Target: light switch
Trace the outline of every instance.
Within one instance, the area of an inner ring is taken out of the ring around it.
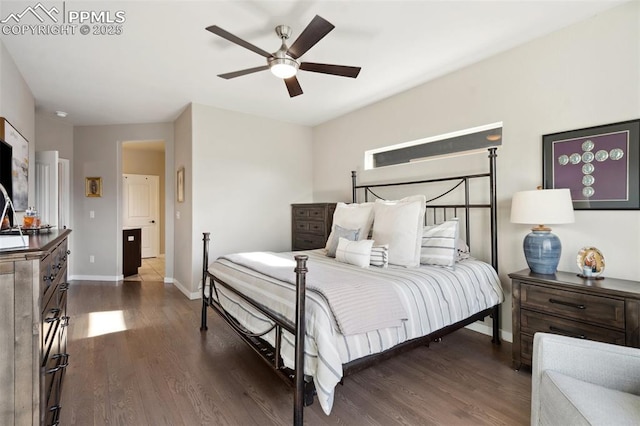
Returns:
[[[92,210],[91,210],[89,215],[91,219],[95,218],[95,212]]]
[[[180,211],[176,211],[176,219],[180,219],[181,216]]]

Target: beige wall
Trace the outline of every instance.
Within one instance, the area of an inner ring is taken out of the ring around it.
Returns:
[[[159,204],[160,208],[159,215],[160,239],[160,244],[159,248],[160,254],[165,254],[165,210],[163,207],[165,204],[165,186],[166,182],[165,169],[165,151],[143,150],[134,148],[129,148],[125,145],[122,152],[122,174],[154,175],[159,177]]]
[[[359,170],[362,179],[373,181],[381,179],[421,176],[428,177],[482,171],[486,164],[485,154],[395,166],[369,172],[362,172],[365,150],[500,121],[504,123],[503,144],[498,153],[499,257],[500,276],[508,298],[503,307],[503,330],[511,331],[510,282],[506,273],[526,268],[521,242],[528,231],[528,227],[509,223],[511,197],[514,192],[534,188],[542,183],[542,135],[567,130],[632,119],[640,118],[640,3],[632,2],[562,30],[314,128],[313,160],[314,176],[314,197],[315,201],[350,200],[349,170]],[[554,226],[554,231],[564,244],[559,270],[576,271],[576,254],[581,247],[591,245],[598,247],[606,255],[606,276],[637,280],[640,274],[640,211],[577,211],[575,224]]]
[[[13,59],[0,40],[0,115],[8,120],[29,142],[29,169],[28,173],[29,177],[29,205],[33,205],[35,199],[34,195],[35,191],[35,152],[35,100],[28,85],[20,73]]]
[[[64,159],[73,160],[73,125],[67,123],[64,119],[40,112],[36,112],[35,121],[36,151],[41,151],[54,150],[59,152],[59,157]]]
[[[193,128],[192,105],[188,105],[179,117],[174,121],[175,153],[172,173],[176,174],[179,168],[185,168],[185,187],[184,202],[178,203],[174,197],[175,208],[174,225],[175,233],[173,242],[175,254],[175,267],[174,284],[185,294],[192,299],[197,292],[197,286],[194,287],[193,264],[200,255],[201,250],[193,250],[193,241],[199,238],[193,232],[193,200],[192,191],[193,169]]]
[[[121,216],[122,170],[122,142],[136,140],[163,140],[165,144],[165,151],[167,167],[173,164],[173,123],[156,123],[154,124],[134,124],[103,126],[78,126],[74,128],[74,160],[72,189],[74,200],[74,232],[72,236],[77,246],[77,253],[75,267],[72,274],[74,279],[103,280],[115,281],[122,276],[122,220]],[[103,194],[101,198],[85,197],[84,179],[88,176],[102,176],[103,186]],[[169,280],[173,275],[173,246],[166,246],[165,250],[167,262],[165,275]],[[167,238],[173,241],[173,221],[166,221],[165,228]],[[173,217],[173,203],[164,203],[165,217]],[[165,198],[173,201],[174,194],[172,184],[165,187]],[[89,263],[89,255],[95,256],[95,263]],[[90,211],[94,212],[95,218],[90,218]]]
[[[183,137],[177,135],[179,126],[186,142],[188,138],[188,122],[184,125],[176,123],[177,159],[176,167],[185,164],[187,189],[185,204],[177,206],[177,211],[188,212],[191,205],[191,230],[183,223],[182,228],[192,236],[190,251],[188,278],[181,275],[181,282],[196,294],[201,275],[202,232],[211,232],[211,259],[230,252],[264,250],[283,251],[291,249],[291,203],[311,201],[312,187],[311,128],[197,104],[191,104],[192,142],[191,160],[181,153]],[[180,117],[181,122],[189,119]]]

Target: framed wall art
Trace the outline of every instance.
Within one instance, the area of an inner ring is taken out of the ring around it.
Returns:
[[[28,207],[28,182],[29,160],[29,149],[27,139],[4,118],[0,117],[0,137],[12,147],[12,160],[11,164],[12,184],[12,191],[11,198],[16,211],[26,211]]]
[[[85,177],[85,185],[86,197],[102,197],[102,181],[101,177]]]
[[[640,120],[627,121],[545,135],[543,137],[543,183],[545,189],[562,188],[569,188],[575,210],[607,210],[640,209]]]

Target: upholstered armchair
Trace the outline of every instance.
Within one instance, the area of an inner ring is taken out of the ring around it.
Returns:
[[[532,392],[531,425],[640,425],[640,349],[626,347],[544,333],[535,333],[534,340],[532,375]]]

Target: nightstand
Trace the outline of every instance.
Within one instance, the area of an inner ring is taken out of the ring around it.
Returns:
[[[512,281],[513,348],[512,353],[514,366],[517,370],[523,365],[532,366],[533,335],[537,332],[546,332],[633,347],[640,347],[640,282],[607,277],[603,280],[583,279],[572,273],[558,271],[555,275],[534,274],[528,269],[509,274]]]
[[[305,204],[292,204],[292,251],[304,250],[308,250],[320,248],[324,248],[332,227],[333,214],[337,203],[309,203]]]

